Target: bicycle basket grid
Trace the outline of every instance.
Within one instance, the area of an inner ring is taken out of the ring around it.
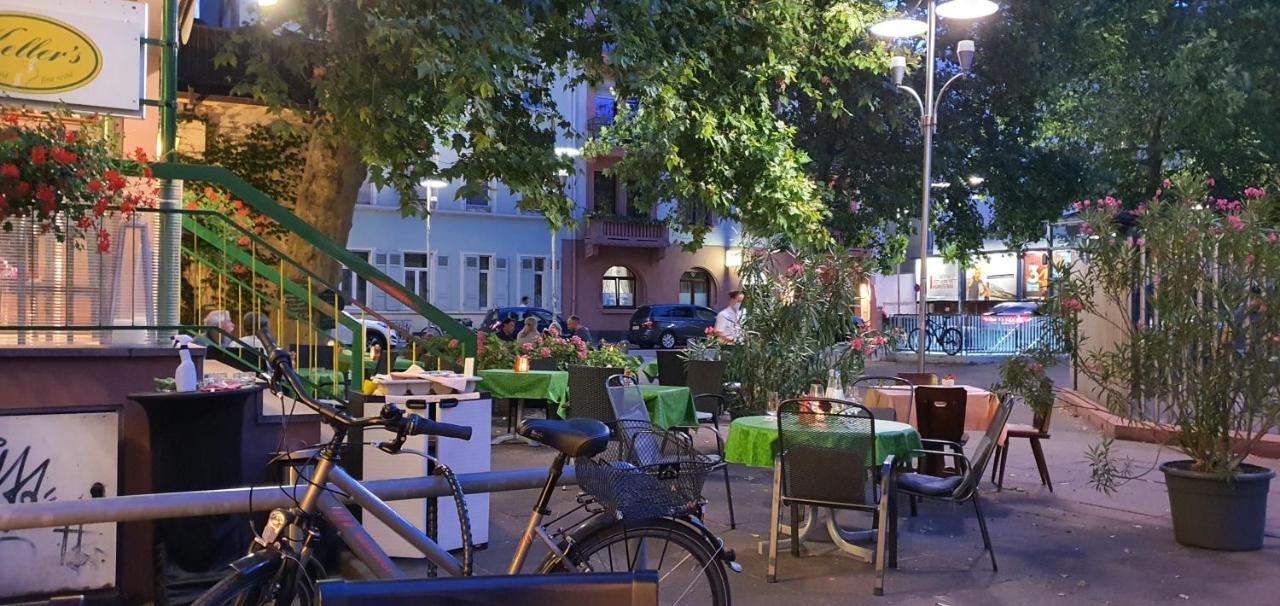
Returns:
[[[715,466],[715,461],[693,449],[689,436],[681,433],[665,431],[645,421],[620,420],[612,424],[613,437],[607,449],[594,457],[578,457],[575,463],[580,487],[611,513],[625,519],[648,519],[686,515],[695,511],[702,502],[702,488],[707,475]]]

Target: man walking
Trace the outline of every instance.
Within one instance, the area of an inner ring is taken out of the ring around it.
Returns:
[[[741,341],[741,324],[744,316],[741,307],[746,295],[740,290],[734,290],[729,293],[729,305],[718,313],[716,317],[715,328],[717,332],[730,342],[735,343]]]

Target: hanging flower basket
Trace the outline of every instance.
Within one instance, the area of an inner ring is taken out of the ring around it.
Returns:
[[[0,230],[11,233],[23,220],[30,221],[42,233],[53,233],[59,241],[95,236],[99,251],[106,252],[110,249],[110,236],[101,219],[114,211],[128,217],[139,207],[154,207],[157,193],[145,153],[139,147],[129,159],[119,157],[99,118],[74,118],[68,113],[9,113],[0,118]],[[142,181],[130,181],[125,175],[143,175]],[[73,121],[78,128],[68,128]]]

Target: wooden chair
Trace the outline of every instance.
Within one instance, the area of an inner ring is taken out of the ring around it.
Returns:
[[[665,386],[687,386],[687,379],[686,364],[681,352],[668,350],[661,350],[657,353],[658,383]]]
[[[854,402],[824,399],[786,400],[778,408],[779,453],[776,459],[770,521],[770,535],[767,565],[767,582],[776,582],[780,515],[782,507],[790,508],[791,548],[793,556],[799,557],[802,538],[799,531],[800,506],[867,511],[876,517],[875,585],[872,593],[882,596],[887,554],[886,550],[893,525],[889,515],[894,462],[891,454],[881,467],[877,483],[875,462],[875,418],[868,409]],[[815,403],[827,405],[820,410]]]
[[[922,386],[939,385],[939,379],[935,373],[897,373],[896,377],[909,381],[912,385]]]
[[[952,458],[960,474],[947,477],[918,473],[904,473],[896,475],[896,489],[909,498],[914,509],[916,499],[927,499],[955,503],[972,502],[982,535],[985,548],[989,553],[994,572],[998,569],[985,518],[980,507],[978,489],[987,464],[991,460],[1001,433],[1005,427],[1012,407],[1012,399],[1002,401],[991,423],[979,443],[972,460],[964,455],[962,446],[958,442],[922,439],[927,449],[912,451],[917,455],[945,457]],[[891,553],[896,553],[896,549],[891,549]]]
[[[963,387],[942,387],[920,386],[915,389],[915,412],[917,427],[922,438],[963,444],[967,441],[965,431],[965,419],[967,400],[967,393]],[[946,475],[945,458],[938,456],[930,456],[925,459],[922,471],[930,475]]]
[[[998,490],[1002,490],[1007,463],[1007,457],[1011,439],[1020,438],[1028,439],[1039,474],[1043,486],[1047,486],[1052,494],[1053,488],[1045,457],[1040,440],[1050,438],[1049,427],[1053,411],[1052,407],[1042,415],[1036,415],[1032,425],[1020,424],[1009,424],[1005,444],[996,448],[996,462],[992,470],[992,481],[996,483]]]

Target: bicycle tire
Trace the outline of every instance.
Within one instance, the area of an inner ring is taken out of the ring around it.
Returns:
[[[710,600],[706,600],[700,591],[696,597],[687,595],[692,583],[680,594],[678,584],[664,585],[674,589],[663,593],[664,584],[659,584],[660,604],[686,606],[727,606],[731,605],[730,586],[724,564],[717,556],[718,546],[712,546],[704,535],[687,524],[668,518],[642,520],[617,520],[607,524],[584,528],[571,534],[561,547],[571,546],[565,556],[577,567],[608,548],[611,557],[616,553],[610,549],[616,543],[648,538],[658,538],[677,544],[695,558],[706,580]],[[564,561],[551,553],[537,569],[540,574],[568,572]],[[665,547],[659,557],[659,571],[667,552]],[[624,545],[621,549],[630,557],[629,548]],[[593,572],[605,572],[594,567]]]
[[[963,348],[963,335],[957,328],[946,328],[941,333],[939,337],[939,343],[945,354],[952,356],[957,355]]]
[[[194,601],[192,606],[240,606],[274,604],[274,600],[262,601],[261,590],[272,581],[280,567],[282,560],[277,560],[271,564],[254,568],[246,573],[235,570],[221,579],[210,589]],[[318,603],[315,584],[307,581],[307,573],[302,573],[297,580],[297,590],[293,604],[300,606],[314,606]]]

